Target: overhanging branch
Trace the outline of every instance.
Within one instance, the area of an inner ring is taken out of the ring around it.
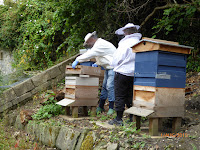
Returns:
[[[142,27],[151,17],[155,14],[157,10],[161,10],[175,6],[180,6],[180,7],[184,5],[185,7],[189,7],[187,6],[186,6],[183,4],[175,4],[167,3],[166,5],[158,7],[155,7],[152,13],[149,14],[141,24],[140,26]],[[198,11],[200,11],[200,8],[197,8]]]
[[[166,4],[166,5],[158,7],[155,7],[152,13],[149,14],[141,24],[140,26],[142,27],[156,12],[158,10],[162,10],[167,8],[172,7],[172,4]]]

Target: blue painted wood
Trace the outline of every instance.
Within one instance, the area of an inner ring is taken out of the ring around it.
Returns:
[[[186,74],[186,60],[187,56],[184,54],[170,52],[160,51],[148,51],[146,52],[142,52],[136,53],[135,64],[134,85],[148,86],[161,87],[181,88],[185,88]]]
[[[96,63],[92,61],[87,61],[89,62],[83,62],[79,64],[81,65],[88,66],[92,66],[92,64]],[[101,65],[101,70],[106,70],[102,67]]]
[[[81,65],[88,66],[92,66],[92,64],[96,63],[92,61],[87,61],[89,62],[83,62],[79,64]]]

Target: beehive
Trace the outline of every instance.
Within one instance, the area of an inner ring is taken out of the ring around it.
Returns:
[[[93,115],[95,114],[95,110],[98,102],[98,97],[99,81],[99,77],[102,76],[102,71],[100,67],[95,67],[78,65],[74,70],[71,66],[67,65],[66,68],[65,87],[65,99],[64,99],[57,103],[58,104],[64,106],[66,111],[66,115],[70,115],[70,106],[72,109],[72,116],[74,117],[78,117],[78,107],[83,106],[85,114],[87,113],[87,108],[88,106],[92,106],[92,111]]]
[[[66,76],[65,81],[65,98],[67,98],[75,100],[76,101],[68,106],[96,106],[98,102],[98,97],[99,79],[96,77],[70,77]]]
[[[153,125],[158,127],[158,118],[167,117],[174,117],[175,119],[180,118],[184,116],[185,89],[186,71],[186,62],[187,54],[190,54],[192,47],[181,45],[175,42],[147,38],[142,40],[136,44],[132,48],[133,52],[136,52],[135,65],[134,83],[133,94],[134,92],[133,101],[133,107],[124,112],[129,113],[139,116],[148,116],[150,120],[149,128],[152,136],[158,134],[157,129],[154,128]]]

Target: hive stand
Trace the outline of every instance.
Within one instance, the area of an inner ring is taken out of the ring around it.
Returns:
[[[125,113],[133,114],[136,122],[136,126],[139,130],[140,126],[140,116],[149,117],[149,134],[153,136],[158,135],[158,129],[161,128],[161,118],[173,117],[172,133],[178,132],[181,126],[181,119],[184,115],[185,91],[186,69],[186,54],[190,54],[192,47],[180,45],[176,42],[162,40],[156,39],[145,38],[136,44],[132,47],[133,52],[136,52],[135,65],[134,83],[133,92],[133,106],[125,111]]]
[[[97,67],[86,66],[78,65],[76,69],[74,69],[70,66],[66,66],[65,88],[65,99],[64,99],[57,103],[63,106],[64,106],[65,111],[65,115],[70,115],[70,111],[73,118],[77,118],[78,116],[79,107],[82,107],[82,112],[84,116],[88,116],[88,108],[91,107],[91,116],[95,116],[96,114],[96,108],[98,101],[99,78],[99,77],[102,73],[101,68]]]

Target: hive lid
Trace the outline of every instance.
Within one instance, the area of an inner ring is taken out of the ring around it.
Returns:
[[[180,45],[176,42],[167,41],[163,40],[147,38],[148,39],[143,39],[137,43],[132,46],[133,53],[134,52],[142,52],[147,51],[160,50],[172,52],[187,54],[190,54],[191,53],[191,49],[195,48],[193,47],[182,45]]]
[[[57,104],[62,106],[66,106],[73,103],[74,102],[76,101],[71,99],[66,99],[66,98],[56,103]]]
[[[144,117],[148,116],[154,112],[154,110],[145,109],[145,108],[132,107],[130,108],[126,110],[125,109],[125,113],[131,114],[139,116],[143,116]]]

